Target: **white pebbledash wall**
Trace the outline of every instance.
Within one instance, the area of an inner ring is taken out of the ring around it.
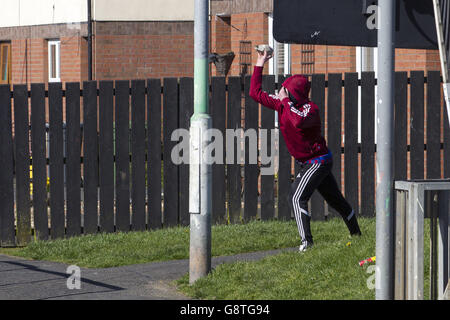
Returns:
[[[87,0],[2,0],[0,15],[0,28],[5,27],[26,26],[53,24],[87,22]],[[92,10],[93,20],[100,21],[193,21],[194,17],[194,0],[92,0]]]

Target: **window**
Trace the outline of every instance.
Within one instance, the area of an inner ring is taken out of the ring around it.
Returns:
[[[48,64],[49,78],[49,82],[59,82],[61,81],[60,74],[60,41],[58,40],[52,40],[48,41]]]
[[[290,74],[290,45],[288,44],[279,43],[275,41],[275,56],[276,62],[277,74]]]
[[[9,84],[11,79],[11,47],[10,43],[1,43],[0,46],[0,73],[1,71],[0,78],[0,84]]]

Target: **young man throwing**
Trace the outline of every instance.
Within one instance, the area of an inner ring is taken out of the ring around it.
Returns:
[[[343,196],[331,171],[332,167],[332,155],[321,132],[321,124],[318,106],[308,98],[310,87],[310,83],[304,75],[294,75],[285,80],[277,96],[268,94],[261,89],[263,65],[273,56],[264,51],[264,53],[258,52],[258,59],[251,79],[250,96],[259,103],[278,112],[279,126],[289,152],[296,159],[300,168],[292,185],[289,201],[291,207],[294,212],[301,240],[299,251],[305,251],[313,245],[313,239],[310,227],[311,216],[308,210],[308,201],[316,188],[330,206],[336,210],[342,217],[351,235],[362,235],[356,217],[352,208]]]

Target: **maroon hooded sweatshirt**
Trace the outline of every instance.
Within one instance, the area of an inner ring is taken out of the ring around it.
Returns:
[[[318,105],[309,100],[308,96],[310,88],[310,83],[307,78],[301,75],[295,75],[287,78],[283,85],[295,99],[298,103],[294,104],[288,97],[281,101],[276,95],[270,95],[261,89],[262,75],[263,67],[255,66],[251,80],[250,95],[255,101],[271,109],[278,111],[279,127],[286,143],[289,152],[297,161],[304,162],[329,153],[326,142],[321,132],[321,124]]]

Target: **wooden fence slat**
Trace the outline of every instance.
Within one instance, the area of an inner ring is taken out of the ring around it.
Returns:
[[[258,103],[249,96],[251,76],[246,76],[244,80],[245,106],[245,131],[246,133],[244,137],[245,152],[244,175],[244,221],[249,221],[256,218],[258,203],[258,125],[259,107]],[[253,160],[252,156],[256,157]]]
[[[228,211],[229,221],[232,223],[239,223],[241,216],[241,189],[242,185],[241,178],[241,167],[237,160],[240,154],[240,150],[241,146],[236,143],[234,137],[232,141],[228,141],[229,135],[227,134],[226,150],[227,158],[227,180],[228,202]],[[241,77],[228,77],[228,95],[227,118],[227,130],[235,130],[241,128]],[[230,147],[234,149],[234,159],[228,159],[229,155],[232,150],[229,149]]]
[[[261,106],[261,129],[266,131],[266,145],[261,145],[261,148],[266,148],[267,152],[266,157],[271,160],[267,165],[263,165],[265,161],[262,158],[263,155],[261,153],[261,193],[260,197],[261,213],[261,220],[269,220],[275,218],[275,211],[274,174],[264,174],[264,169],[268,169],[271,165],[272,169],[275,165],[274,160],[275,150],[271,147],[271,143],[274,137],[272,137],[274,126],[275,113],[272,109]],[[269,93],[274,93],[275,87],[275,77],[271,75],[263,76],[262,87],[263,90]],[[261,141],[262,144],[265,141]]]
[[[279,133],[279,158],[278,181],[278,193],[277,197],[278,205],[278,220],[290,220],[292,216],[291,207],[289,204],[289,197],[291,189],[292,179],[292,167],[291,169],[292,161],[292,157],[289,152],[286,145],[284,138],[280,130]],[[279,89],[287,76],[278,76],[278,84],[277,88]]]
[[[226,223],[226,186],[225,163],[225,152],[223,152],[222,163],[212,163],[212,186],[213,190],[212,195],[212,223],[217,224]],[[212,77],[211,84],[211,107],[212,127],[220,131],[223,137],[225,137],[226,121],[226,77]],[[225,150],[225,144],[222,150]]]
[[[444,178],[450,178],[450,129],[449,120],[450,116],[447,112],[447,110],[444,110]],[[444,108],[446,109],[445,105]]]
[[[320,117],[322,129],[322,133],[324,136],[325,126],[325,74],[313,74],[311,81],[311,100],[319,107]],[[312,194],[310,201],[311,209],[311,220],[325,220],[325,212],[324,199],[317,190]]]
[[[327,98],[328,102],[327,111],[327,117],[328,121],[327,128],[327,139],[328,147],[333,156],[333,165],[332,172],[340,189],[342,190],[341,181],[341,176],[342,132],[341,125],[342,127],[342,74],[328,74],[328,89]],[[328,217],[335,217],[340,215],[335,210],[329,207],[328,213]]]
[[[97,121],[97,84],[95,81],[83,82],[83,145],[84,149],[83,160],[83,169],[84,177],[83,181],[84,203],[84,219],[83,230],[84,234],[97,232],[98,228],[98,144]]]
[[[374,72],[363,72],[361,76],[361,215],[371,217],[375,215],[375,185],[374,181],[375,177],[375,94],[375,76]]]
[[[13,151],[12,128],[12,113],[11,106],[10,85],[0,85],[0,157],[2,160],[2,170],[0,170],[0,245],[3,247],[15,246],[14,208],[14,194],[13,173],[14,169],[13,164],[14,158]]]
[[[114,146],[113,142],[114,136],[113,121],[114,103],[113,88],[114,84],[113,81],[100,81],[99,84],[99,173],[100,199],[100,230],[103,232],[114,232]]]
[[[33,84],[31,86],[31,141],[32,163],[32,181],[33,185],[32,196],[35,238],[38,240],[47,240],[49,236],[48,215],[47,192],[47,178],[46,155],[46,143],[45,110],[45,84]]]
[[[279,160],[278,183],[278,194],[277,198],[278,202],[278,220],[289,220],[291,217],[291,210],[289,204],[289,196],[291,188],[292,181],[291,172],[291,156],[288,150],[283,136],[280,130],[279,137]]]
[[[410,87],[411,105],[410,128],[410,157],[411,179],[424,179],[424,71],[410,71],[411,84]]]
[[[145,230],[145,147],[145,80],[134,80],[131,82],[132,94],[131,99],[132,103],[131,107],[132,119],[131,144],[132,170],[132,188],[131,192],[132,200],[132,230]]]
[[[190,119],[193,113],[193,105],[194,83],[193,78],[180,78],[180,98],[179,121],[179,128],[189,130],[190,124]],[[184,226],[188,226],[190,222],[189,207],[189,163],[184,163],[179,165],[179,211],[180,225]]]
[[[178,127],[179,110],[178,101],[178,80],[175,78],[165,78],[164,81],[163,106],[163,128],[164,134],[163,139],[164,143],[163,148],[163,162],[164,184],[163,188],[164,192],[164,226],[169,227],[176,226],[179,222],[178,218],[179,204],[179,189],[178,176],[179,172],[178,167],[171,159],[171,152],[176,143],[176,142],[171,141],[171,135]]]
[[[394,140],[394,144],[396,152],[394,154],[394,180],[407,180],[407,106],[408,84],[407,72],[395,72],[395,103]]]
[[[291,181],[294,182],[295,180],[295,178],[300,167],[300,164],[296,161],[295,161],[294,157],[291,156]],[[288,74],[283,76],[277,81],[279,82],[278,87],[279,89],[283,83],[285,79],[289,78],[292,75]],[[308,204],[308,211],[310,211],[311,203],[311,199],[309,199]],[[294,217],[294,213],[295,212],[291,211],[291,217]]]
[[[147,96],[147,128],[148,152],[147,171],[148,205],[148,229],[157,229],[161,228],[162,224],[161,193],[162,189],[161,184],[161,156],[162,152],[161,137],[161,79],[148,79],[147,84],[148,95]]]
[[[358,133],[358,73],[346,73],[345,76],[345,147],[345,179],[344,177],[345,185],[345,197],[352,207],[356,215],[359,211],[358,194]]]
[[[49,112],[49,119],[50,161],[50,209],[51,231],[51,238],[53,239],[65,237],[65,219],[64,196],[64,179],[63,146],[64,142],[63,137],[63,115],[62,92],[62,83],[49,83],[48,88]]]
[[[66,174],[67,204],[67,236],[75,236],[81,234],[81,192],[80,188],[81,184],[81,166],[80,162],[81,150],[80,108],[80,83],[66,83],[66,120],[67,124],[66,129]]]
[[[129,160],[130,152],[130,147],[129,128],[130,124],[129,113],[129,81],[125,80],[118,80],[115,83],[115,148],[116,174],[116,230],[125,232],[130,230],[130,164]]]
[[[440,155],[441,139],[440,131],[441,117],[441,98],[440,71],[429,71],[427,75],[427,146],[426,150],[427,158],[427,170],[426,179],[440,179],[441,177]]]
[[[17,246],[23,246],[28,244],[31,238],[30,183],[30,165],[29,142],[29,126],[27,85],[14,85],[13,96],[14,94],[14,131],[15,153],[16,169],[15,167],[16,179],[16,199],[17,219],[16,223],[17,227]]]

